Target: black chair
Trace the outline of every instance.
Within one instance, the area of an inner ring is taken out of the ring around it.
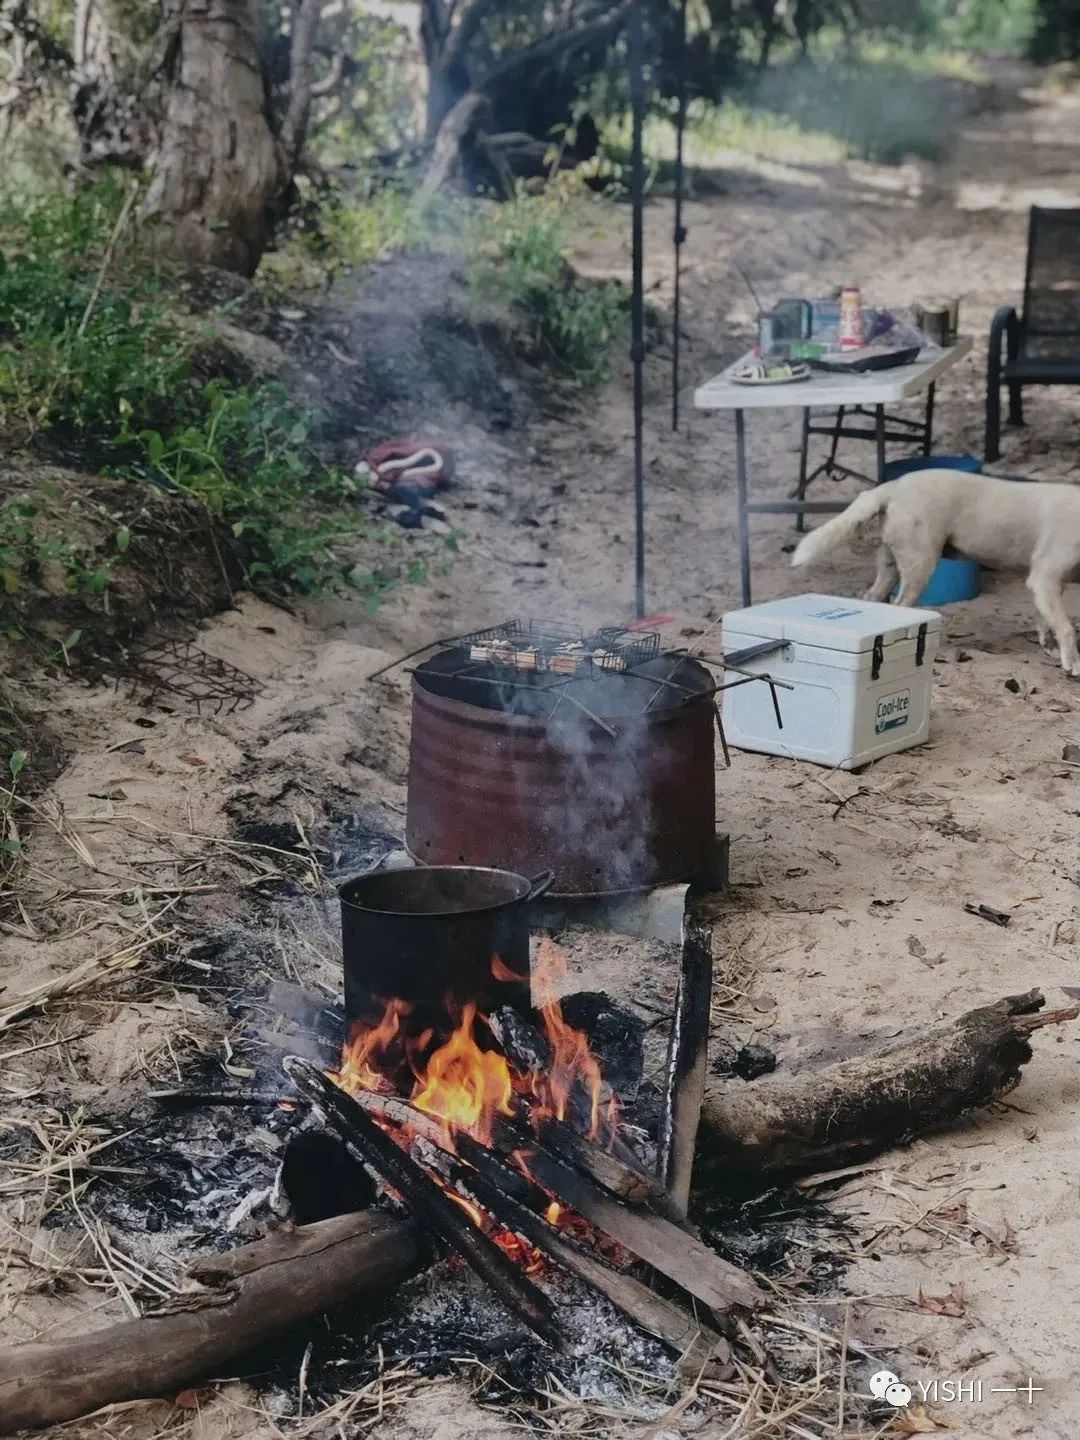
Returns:
[[[1026,385],[1080,385],[1080,209],[1032,207],[1030,214],[1023,307],[1019,315],[1013,307],[999,308],[991,325],[987,380],[985,459],[992,462],[1000,458],[1001,388],[1006,385],[1009,391],[1008,423],[1023,425],[1022,388]]]

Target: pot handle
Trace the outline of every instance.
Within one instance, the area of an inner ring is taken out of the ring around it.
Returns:
[[[542,896],[549,889],[555,878],[555,872],[549,869],[532,878],[531,887],[523,902],[529,904]]]

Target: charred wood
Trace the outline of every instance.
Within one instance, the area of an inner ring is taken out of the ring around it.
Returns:
[[[513,1197],[518,1172],[480,1146],[481,1154],[470,1157],[470,1166],[444,1156],[444,1174],[455,1189],[509,1229],[602,1294],[632,1322],[681,1354],[696,1376],[705,1364],[727,1363],[731,1353],[726,1341],[677,1303],[657,1294],[639,1279],[604,1262]]]
[[[298,1089],[356,1153],[373,1168],[400,1195],[419,1222],[453,1248],[471,1266],[509,1308],[543,1339],[558,1349],[563,1343],[553,1322],[553,1304],[378,1125],[361,1105],[311,1064],[297,1057],[286,1057],[284,1067]]]
[[[660,1130],[660,1173],[677,1209],[685,1216],[688,1209],[698,1129],[705,1091],[712,990],[712,927],[695,905],[690,892],[685,916],[679,982],[667,1064],[665,1097]]]

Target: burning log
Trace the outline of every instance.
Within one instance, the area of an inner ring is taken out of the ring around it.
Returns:
[[[712,927],[688,899],[684,920],[680,976],[668,1056],[665,1099],[660,1128],[660,1173],[679,1213],[687,1215],[698,1129],[705,1088],[712,991]]]
[[[633,1276],[615,1269],[588,1251],[513,1196],[520,1175],[481,1146],[472,1147],[469,1166],[443,1155],[439,1168],[454,1188],[564,1268],[600,1292],[636,1325],[683,1355],[687,1369],[696,1375],[707,1362],[726,1362],[731,1355],[726,1341],[681,1306],[661,1296]]]
[[[376,1123],[361,1105],[314,1066],[300,1058],[288,1056],[283,1065],[299,1091],[357,1152],[399,1193],[420,1222],[451,1246],[533,1331],[557,1349],[563,1343],[553,1323],[553,1304]]]
[[[531,1176],[569,1208],[721,1316],[736,1308],[754,1309],[765,1302],[765,1294],[750,1276],[721,1258],[691,1234],[664,1217],[629,1206],[538,1145],[529,1150],[526,1161]]]
[[[782,1071],[748,1084],[731,1085],[707,1099],[703,1107],[700,1165],[715,1170],[719,1184],[734,1174],[793,1173],[840,1168],[946,1123],[1007,1093],[1019,1082],[1021,1069],[1033,1055],[1028,1037],[1038,1028],[1078,1018],[1080,1005],[1038,1015],[1045,999],[1038,989],[969,1011],[955,1019],[890,1037],[864,1054],[819,1068],[785,1076]]]
[[[584,1219],[721,1315],[736,1307],[755,1308],[765,1301],[764,1293],[749,1276],[714,1253],[693,1234],[659,1214],[635,1208],[560,1157],[524,1128],[511,1120],[496,1125],[492,1139],[496,1151],[505,1156],[522,1155],[529,1179]],[[369,1114],[380,1115],[441,1147],[447,1145],[444,1128],[404,1100],[361,1092],[353,1103]],[[466,1134],[456,1134],[454,1142],[463,1158],[479,1170],[486,1148]]]
[[[611,1153],[592,1143],[568,1125],[553,1118],[544,1118],[537,1122],[537,1133],[543,1147],[569,1163],[621,1200],[632,1206],[647,1208],[678,1223],[685,1218],[685,1210],[681,1210],[658,1180],[629,1159]],[[621,1156],[627,1156],[631,1153],[623,1146]]]
[[[399,1283],[423,1264],[423,1246],[412,1224],[385,1214],[370,1212],[343,1216],[303,1228],[283,1230],[253,1244],[197,1261],[187,1273],[193,1287],[180,1292],[165,1310],[128,1322],[45,1342],[30,1342],[0,1349],[0,1433],[67,1422],[109,1404],[166,1395],[223,1368],[242,1355],[356,1294]]]

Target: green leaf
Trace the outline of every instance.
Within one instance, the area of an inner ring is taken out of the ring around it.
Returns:
[[[130,531],[127,527],[123,527],[116,533],[116,547],[119,552],[123,553],[127,551],[129,547],[131,538]]]
[[[20,587],[21,581],[19,572],[13,568],[7,567],[0,574],[2,580],[4,592],[9,595],[17,593]]]
[[[8,764],[10,772],[13,778],[17,778],[25,766],[28,756],[27,750],[19,749],[10,756]]]
[[[144,430],[141,434],[141,438],[146,448],[148,457],[152,463],[159,464],[164,456],[166,449],[165,442],[160,433],[154,430]]]
[[[22,853],[23,848],[19,841],[10,839],[3,842],[2,851],[5,855],[12,856],[18,856]]]

